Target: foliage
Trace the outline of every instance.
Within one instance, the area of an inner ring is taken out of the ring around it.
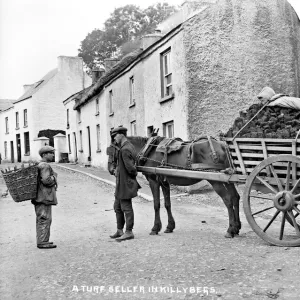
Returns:
[[[105,21],[103,29],[95,29],[85,37],[85,38],[81,43],[78,56],[82,57],[85,64],[89,70],[102,65],[105,58],[109,58],[114,57],[121,58],[125,55],[135,50],[141,46],[140,39],[145,34],[153,33],[158,24],[160,23],[177,10],[176,7],[168,5],[167,3],[158,3],[143,10],[138,6],[129,4],[122,7],[116,8],[109,18]]]

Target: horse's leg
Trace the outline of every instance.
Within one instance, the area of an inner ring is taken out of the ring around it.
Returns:
[[[161,230],[162,226],[161,220],[160,217],[160,187],[159,183],[156,179],[156,176],[150,176],[146,179],[148,179],[149,183],[152,193],[153,197],[154,205],[155,216],[154,225],[151,231],[150,235],[156,235]]]
[[[239,213],[239,203],[240,197],[234,185],[235,184],[229,184],[225,183],[224,185],[227,190],[228,190],[230,195],[233,202],[234,218],[234,227],[238,229],[237,233],[235,234],[239,234],[239,230],[241,229],[241,225]]]
[[[172,233],[175,228],[175,222],[172,213],[171,209],[170,190],[170,185],[168,181],[166,180],[161,182],[162,191],[164,196],[165,206],[168,216],[168,224],[165,231],[163,232],[168,233]]]
[[[239,201],[240,197],[235,188],[233,184],[229,184],[220,182],[216,182],[210,181],[210,183],[216,192],[222,199],[227,208],[228,212],[229,220],[229,226],[225,235],[225,237],[230,238],[234,237],[234,235],[238,234],[241,227],[241,225],[239,217]]]

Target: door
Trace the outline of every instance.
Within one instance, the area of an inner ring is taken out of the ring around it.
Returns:
[[[88,125],[87,129],[88,137],[89,153],[88,151],[89,154],[88,161],[91,161],[91,145],[90,132],[90,128]]]
[[[77,133],[73,132],[73,138],[74,136],[73,142],[74,140],[75,157],[74,156],[76,162],[78,160],[77,151],[77,145],[76,138],[76,134]]]
[[[10,142],[11,150],[10,149],[11,152],[11,162],[14,163],[14,152],[13,141]]]
[[[17,151],[17,161],[20,162],[21,162],[21,143],[20,134],[16,134]]]

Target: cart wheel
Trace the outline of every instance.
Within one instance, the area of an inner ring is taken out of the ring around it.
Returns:
[[[247,179],[245,187],[243,200],[244,212],[248,221],[254,232],[267,242],[273,245],[289,247],[294,246],[300,246],[300,208],[300,158],[293,155],[277,155],[266,159],[256,166]]]

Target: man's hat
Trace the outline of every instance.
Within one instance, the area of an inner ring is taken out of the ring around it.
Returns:
[[[56,150],[51,146],[43,146],[41,149],[40,147],[39,154],[42,158],[42,156],[45,152],[46,153],[53,152]]]
[[[116,128],[111,131],[111,136],[113,137],[117,134],[119,133],[122,134],[126,135],[127,131],[127,128],[126,128],[121,125],[120,126]]]

